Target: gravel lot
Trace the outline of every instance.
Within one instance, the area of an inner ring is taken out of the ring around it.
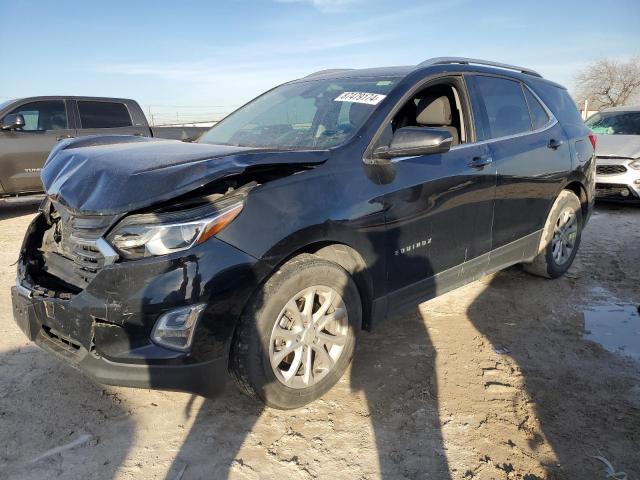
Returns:
[[[184,394],[99,386],[29,343],[13,323],[8,289],[15,280],[14,265],[23,234],[35,207],[0,207],[0,478],[145,479],[311,479],[606,479],[607,466],[593,456],[600,455],[630,479],[640,479],[640,362],[584,339],[584,310],[640,304],[640,207],[599,206],[585,233],[578,257],[568,276],[553,282],[529,276],[518,268],[511,268],[421,305],[411,314],[392,318],[372,333],[362,333],[353,365],[337,386],[320,400],[300,410],[283,412],[264,408],[240,395],[232,386],[218,399],[208,400]],[[631,332],[625,340],[628,353],[640,345],[640,324],[631,316]],[[72,443],[75,447],[51,451]]]

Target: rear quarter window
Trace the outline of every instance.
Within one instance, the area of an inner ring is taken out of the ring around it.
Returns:
[[[584,135],[586,130],[585,125],[573,99],[570,96],[566,89],[546,82],[535,82],[531,87],[544,102],[564,128],[566,133],[571,137]]]
[[[81,125],[83,129],[96,128],[110,128],[127,127],[132,126],[132,121],[128,110],[125,104],[117,102],[85,101],[77,101],[80,117]]]

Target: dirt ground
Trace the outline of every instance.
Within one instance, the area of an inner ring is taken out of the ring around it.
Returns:
[[[419,306],[412,314],[394,317],[373,332],[361,334],[353,366],[333,390],[306,408],[285,412],[267,409],[241,396],[231,384],[220,398],[208,400],[185,394],[99,386],[28,342],[12,321],[9,288],[15,279],[15,262],[24,230],[33,215],[34,207],[0,207],[0,479],[22,479],[287,479],[605,479],[610,470],[596,455],[608,460],[616,472],[625,472],[629,479],[640,479],[640,362],[584,339],[584,310],[602,305],[640,305],[640,208],[599,206],[586,230],[576,262],[566,277],[555,281],[538,279],[514,267]],[[637,324],[627,342],[640,344],[640,328]]]

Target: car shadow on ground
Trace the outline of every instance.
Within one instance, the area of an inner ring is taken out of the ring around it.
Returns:
[[[83,479],[89,478],[116,479],[133,443],[135,428],[133,419],[121,406],[117,395],[110,392],[107,387],[97,385],[61,362],[52,361],[51,355],[32,345],[0,353],[0,421],[3,437],[7,442],[0,450],[0,477],[4,479],[35,480],[46,478]],[[24,373],[19,376],[15,374],[16,369]]]
[[[316,408],[325,410],[315,416],[328,423],[332,422],[331,406],[345,396],[362,394],[375,439],[380,474],[374,477],[383,479],[414,478],[434,478],[445,480],[450,478],[440,427],[436,378],[434,374],[435,352],[426,332],[422,319],[415,313],[387,320],[372,333],[363,333],[360,337],[353,363],[349,383],[352,391],[326,395],[333,399]],[[205,400],[197,412],[191,428],[165,477],[170,480],[181,477],[185,480],[203,478],[226,478],[242,472],[270,479],[275,472],[285,477],[289,467],[286,463],[264,464],[252,461],[252,449],[255,439],[257,423],[264,414],[279,423],[281,431],[271,446],[267,438],[257,440],[259,445],[270,453],[272,461],[280,456],[278,440],[282,436],[295,436],[297,446],[286,462],[296,463],[295,468],[321,478],[327,478],[329,472],[335,474],[346,452],[336,452],[330,459],[336,463],[326,465],[327,453],[311,440],[317,439],[318,431],[304,424],[306,412],[293,411],[295,418],[288,412],[266,409],[262,404],[245,397],[231,381],[224,394],[217,398]],[[324,430],[321,443],[326,448],[334,448],[344,442],[342,428],[350,429],[348,424],[340,428]],[[353,478],[345,471],[340,478]],[[369,443],[366,439],[359,438],[362,446]],[[376,473],[378,469],[374,464],[370,469]],[[357,440],[351,448],[358,450]],[[350,408],[359,402],[351,402]],[[363,462],[356,458],[352,462]]]
[[[36,201],[27,203],[11,204],[3,203],[0,199],[0,221],[34,213],[38,210],[40,202]]]
[[[350,395],[363,394],[366,414],[370,418],[379,467],[368,465],[372,472],[379,472],[379,478],[386,479],[408,478],[435,478],[442,480],[450,478],[442,436],[438,408],[438,388],[434,370],[436,353],[430,340],[424,323],[417,313],[395,316],[376,326],[374,332],[359,332],[350,377]],[[349,466],[349,459],[339,458],[340,452],[326,459],[327,453],[311,441],[319,438],[319,444],[331,448],[342,443],[340,429],[329,428],[320,438],[303,427],[291,432],[291,423],[300,425],[294,421],[288,423],[289,413],[267,409],[262,405],[241,395],[235,385],[229,385],[226,391],[220,398],[206,400],[198,412],[191,428],[165,478],[171,480],[180,476],[185,480],[203,478],[227,478],[239,470],[246,469],[260,477],[271,478],[267,472],[263,472],[248,458],[239,456],[238,452],[255,433],[256,424],[263,414],[279,422],[284,418],[287,430],[296,437],[297,447],[284,463],[295,463],[298,468],[321,478],[326,478],[329,474],[322,465],[331,462],[326,468],[335,475],[336,469],[343,478],[350,478],[351,474],[338,468],[342,459]],[[433,271],[429,262],[416,255],[395,260],[422,268],[427,278]],[[331,408],[320,413],[323,422],[331,423]],[[259,440],[262,449],[277,457],[270,445]],[[397,242],[390,238],[389,247],[394,252]],[[254,297],[252,301],[262,304],[262,297]],[[411,414],[412,422],[407,422],[407,411]],[[389,367],[391,356],[395,368]],[[348,424],[340,427],[349,429]]]
[[[604,465],[593,457],[600,454],[618,466],[623,466],[630,479],[639,475],[640,453],[637,448],[640,441],[640,408],[631,401],[638,377],[630,374],[629,361],[583,339],[584,320],[579,310],[581,300],[574,281],[567,277],[551,280],[531,276],[517,266],[495,274],[485,289],[467,309],[468,319],[482,336],[490,342],[499,354],[507,358],[507,362],[496,362],[496,380],[500,380],[501,369],[519,372],[522,384],[505,403],[505,410],[519,420],[518,431],[523,433],[527,443],[519,445],[506,437],[501,440],[513,452],[536,459],[547,479],[604,478]],[[500,467],[531,480],[540,478],[524,470],[516,463]],[[552,458],[545,455],[550,449],[553,453]],[[505,389],[519,386],[506,384]],[[572,306],[578,310],[571,314]]]

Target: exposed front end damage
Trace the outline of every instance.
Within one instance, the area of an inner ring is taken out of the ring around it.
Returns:
[[[229,347],[234,328],[245,302],[266,271],[255,258],[213,236],[180,252],[132,259],[114,247],[111,234],[133,218],[155,221],[188,215],[192,212],[216,212],[232,201],[238,202],[264,183],[298,172],[310,166],[284,164],[247,166],[240,172],[221,175],[174,198],[165,199],[164,195],[135,211],[109,213],[85,212],[70,205],[65,197],[53,195],[45,200],[26,233],[18,264],[17,285],[11,290],[15,320],[28,337],[50,352],[81,369],[102,383],[128,386],[183,390],[209,395],[221,389],[226,377]],[[184,351],[167,347],[151,339],[154,327],[162,316],[195,305],[205,305],[196,326],[193,344]]]

